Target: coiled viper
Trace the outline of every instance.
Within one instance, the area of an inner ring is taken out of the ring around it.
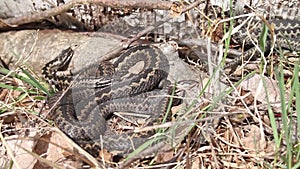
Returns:
[[[151,123],[160,116],[166,109],[169,100],[167,96],[170,92],[170,83],[167,79],[169,68],[168,61],[165,55],[157,48],[153,46],[137,46],[130,49],[121,54],[119,58],[114,63],[104,62],[93,64],[82,70],[73,81],[73,85],[64,92],[60,91],[50,98],[49,105],[53,107],[50,113],[50,117],[61,130],[91,154],[97,157],[102,144],[106,150],[118,152],[120,154],[126,154],[130,152],[147,140],[148,136],[143,138],[138,136],[133,138],[132,133],[128,132],[117,134],[107,127],[107,120],[112,117],[113,113],[118,111],[127,112],[131,112],[150,116],[148,122]],[[62,90],[64,84],[71,81],[70,77],[63,76],[59,76],[57,72],[66,70],[74,53],[73,49],[69,48],[61,53],[58,57],[46,64],[43,70],[43,74],[49,79],[61,82],[55,84]]]

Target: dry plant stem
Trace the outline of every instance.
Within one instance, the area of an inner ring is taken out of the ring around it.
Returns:
[[[16,169],[21,169],[18,163],[18,162],[15,157],[14,154],[4,138],[1,132],[0,135],[0,140],[5,148],[6,148],[6,150],[9,156],[13,162],[14,163],[14,167],[18,168]],[[0,130],[2,126],[2,120],[0,123]]]
[[[16,143],[16,147],[20,148],[21,149],[33,157],[37,160],[48,166],[56,169],[60,169],[61,167],[57,165],[57,164],[50,161],[44,158],[33,152],[32,152],[29,150],[17,144]]]
[[[212,113],[216,113],[218,114],[214,114],[214,116],[204,118],[195,120],[186,120],[178,122],[168,122],[158,125],[151,126],[147,126],[142,128],[126,127],[125,129],[130,129],[134,131],[132,132],[139,133],[148,131],[152,131],[158,129],[173,127],[178,126],[193,124],[203,122],[214,120],[214,119],[219,118],[225,117],[231,115],[233,115],[241,113],[242,112],[233,112],[229,113],[219,112],[220,113],[214,112]]]
[[[189,40],[184,40],[180,41],[180,44],[187,45],[189,46],[196,45],[200,47],[205,48],[207,47],[207,40],[205,39],[187,39]],[[239,56],[243,53],[239,51],[234,49],[228,49],[227,54],[230,55],[235,56]],[[211,51],[218,51],[219,49],[218,45],[215,43],[211,42],[211,47]]]
[[[154,9],[169,10],[174,3],[173,2],[154,0],[73,0],[63,5],[52,8],[48,10],[39,12],[34,14],[24,15],[19,17],[4,19],[5,20],[0,20],[0,28],[9,27],[15,27],[19,25],[38,21],[57,15],[61,14],[67,11],[73,7],[82,4],[92,4],[104,6],[107,6],[115,8],[141,8]]]
[[[87,164],[91,166],[96,166],[97,162],[95,162],[91,161],[91,157],[90,159],[88,155],[87,157],[87,153],[84,153],[84,156],[80,156],[79,154],[74,153],[74,151],[71,151],[71,150],[60,145],[43,138],[38,138],[39,140],[40,141],[48,143],[53,145],[63,150],[64,151],[69,153],[73,155],[77,158],[81,160]],[[53,132],[56,132],[62,136],[64,136],[67,142],[69,142],[73,146],[79,150],[80,150],[81,153],[85,152],[84,150],[72,141],[67,137],[62,132],[57,129],[54,129]],[[89,160],[85,159],[88,158]],[[85,157],[87,158],[84,158]]]
[[[162,150],[166,150],[164,151],[168,150],[169,147],[166,148],[166,143],[162,142],[160,142],[158,143],[153,146],[146,149],[142,151],[137,155],[134,157],[129,159],[123,163],[122,162],[118,168],[123,168],[127,167],[133,162],[137,160],[145,157],[151,154],[153,154],[153,152],[161,151]]]
[[[167,16],[160,21],[151,26],[150,26],[146,29],[145,29],[139,33],[133,38],[128,40],[128,42],[124,44],[124,48],[125,46],[126,48],[131,45],[131,43],[137,40],[144,35],[151,31],[155,30],[156,28],[164,23],[169,20],[173,18],[173,16],[169,15]],[[180,13],[184,13],[194,8],[199,5],[203,1],[199,0],[195,2],[185,8],[181,11],[180,12]]]
[[[236,133],[229,119],[227,118],[229,117],[224,117],[227,124],[227,128],[229,128],[229,130],[232,134],[234,145],[239,145],[243,146],[243,145],[239,137]]]
[[[160,21],[151,26],[150,26],[139,33],[134,37],[130,39],[124,40],[124,42],[120,44],[121,45],[117,47],[112,50],[105,55],[101,60],[110,60],[116,58],[120,52],[124,49],[128,48],[131,45],[141,37],[149,32],[153,31],[154,30],[159,26],[169,20],[172,19],[172,16],[168,15]],[[198,0],[187,7],[180,12],[183,13],[188,11],[194,8],[201,3],[201,0]]]
[[[129,43],[126,43],[126,40],[128,40],[127,38],[123,41],[125,42],[120,43],[119,45],[112,49],[108,52],[102,57],[101,57],[100,61],[108,61],[113,59],[119,56],[122,50],[127,49],[128,45],[127,46],[125,45]],[[133,43],[131,44],[137,45],[140,43]]]

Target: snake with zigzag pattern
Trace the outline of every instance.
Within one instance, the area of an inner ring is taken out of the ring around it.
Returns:
[[[71,77],[58,75],[58,72],[66,70],[74,53],[71,47],[61,52],[62,53],[43,67],[43,73],[47,79],[54,81],[56,86],[61,90],[55,94],[49,99],[49,104],[52,108],[49,116],[54,122],[58,128],[62,130],[65,134],[94,156],[98,156],[99,151],[103,145],[104,149],[123,155],[129,153],[143,143],[148,140],[148,136],[144,137],[134,136],[129,132],[125,132],[121,134],[117,134],[111,131],[107,126],[107,122],[112,116],[114,112],[130,112],[150,116],[147,123],[151,123],[159,117],[166,109],[169,99],[165,96],[170,94],[170,83],[167,79],[169,68],[168,61],[165,55],[157,48],[153,46],[144,46],[140,45],[129,49],[120,55],[118,59],[113,63],[109,62],[102,62],[90,65],[80,71],[73,80]],[[62,90],[71,80],[73,84],[65,90]]]

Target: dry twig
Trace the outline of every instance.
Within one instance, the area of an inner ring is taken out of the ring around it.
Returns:
[[[120,1],[110,0],[73,0],[63,5],[33,14],[25,15],[19,17],[4,19],[5,20],[0,20],[0,28],[11,27],[16,27],[16,26],[28,23],[35,22],[54,16],[61,14],[78,5],[85,4],[92,4],[110,7],[117,8],[139,8],[154,9],[169,10],[172,6],[175,3],[166,1],[158,0],[124,0]]]

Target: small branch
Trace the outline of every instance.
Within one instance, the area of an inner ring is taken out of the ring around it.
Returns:
[[[154,30],[164,23],[173,18],[175,16],[169,15],[168,15],[160,21],[156,23],[151,26],[150,26],[137,34],[134,38],[129,39],[127,43],[125,44],[125,48],[127,48],[133,42],[137,40],[141,37],[149,32],[153,31]],[[183,7],[179,5],[174,3],[171,8],[172,12],[177,13],[179,15],[188,11],[199,5],[199,4],[203,2],[200,0],[198,0],[196,1],[190,5],[183,9],[180,9]]]
[[[16,26],[28,23],[35,22],[51,17],[57,15],[61,14],[78,5],[85,4],[92,4],[110,7],[117,8],[141,8],[154,9],[169,10],[174,3],[172,2],[165,1],[159,0],[73,0],[63,5],[55,7],[48,10],[32,14],[20,16],[20,17],[11,18],[0,20],[0,28],[9,27],[16,27]]]
[[[173,15],[168,15],[161,20],[162,21],[157,22],[150,26],[149,26],[140,32],[134,37],[133,38],[124,40],[120,45],[113,50],[111,51],[102,58],[102,60],[109,60],[115,58],[119,52],[125,49],[126,49],[141,37],[149,32],[153,31],[161,25],[174,17]],[[181,15],[181,14],[190,10],[199,5],[199,4],[203,2],[200,0],[195,1],[195,2],[183,9],[181,5],[174,3],[172,5],[170,10],[174,13]]]

